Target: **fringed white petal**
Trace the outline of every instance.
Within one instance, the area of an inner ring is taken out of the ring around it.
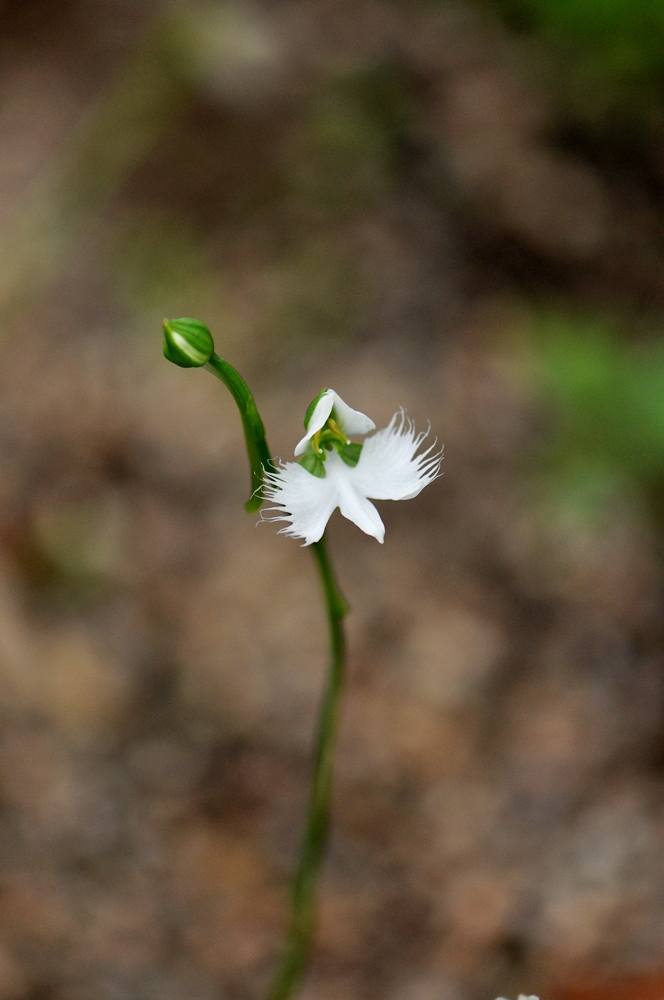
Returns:
[[[304,539],[304,544],[309,545],[321,538],[330,517],[338,506],[343,516],[352,521],[364,532],[383,542],[385,529],[379,514],[374,505],[354,488],[349,476],[351,470],[341,459],[336,452],[330,452],[325,462],[326,474],[324,478],[315,477],[301,466],[295,463],[281,464],[276,473],[267,473],[263,491],[266,499],[275,505],[264,510],[260,516],[263,520],[288,522],[279,532],[290,536]]]
[[[358,465],[348,470],[351,482],[357,492],[366,497],[374,499],[402,500],[414,498],[439,475],[443,454],[442,448],[434,453],[435,441],[423,452],[418,455],[418,450],[430,431],[416,433],[414,425],[402,410],[394,415],[389,425],[364,442]]]
[[[359,411],[354,410],[345,403],[334,390],[328,389],[322,393],[310,418],[306,434],[298,443],[294,452],[295,456],[299,456],[306,451],[308,443],[315,434],[323,428],[334,409],[340,429],[347,435],[365,434],[375,428],[375,423],[367,416]]]
[[[266,500],[273,503],[273,507],[264,509],[261,515],[261,520],[284,521],[288,524],[280,529],[280,533],[303,539],[306,546],[320,540],[331,515],[340,502],[334,480],[330,477],[318,478],[296,463],[281,464],[275,473],[266,473],[263,491]]]

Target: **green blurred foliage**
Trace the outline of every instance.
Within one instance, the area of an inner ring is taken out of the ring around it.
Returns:
[[[59,613],[89,607],[108,599],[111,594],[120,592],[127,582],[126,572],[128,545],[128,529],[127,512],[120,493],[108,490],[93,496],[50,502],[26,512],[26,518],[17,524],[7,540],[9,550],[32,594],[44,600],[44,607],[51,607]]]
[[[539,322],[531,347],[535,380],[551,422],[541,472],[561,502],[586,514],[596,513],[617,494],[637,491],[649,496],[658,520],[664,520],[664,341],[657,339],[636,341],[623,338],[613,325],[596,321],[572,321],[550,315]]]
[[[557,91],[564,108],[572,122],[596,135],[601,134],[624,140],[637,137],[650,138],[664,123],[664,4],[659,0],[491,0],[509,27],[541,44],[548,54],[549,84]]]
[[[362,219],[380,205],[398,182],[400,151],[409,128],[410,81],[392,64],[360,65],[326,71],[284,120],[267,163],[260,155],[242,162],[239,172],[229,171],[231,190],[225,192],[217,226],[188,214],[186,206],[143,205],[126,212],[116,224],[108,261],[116,290],[136,325],[151,330],[165,315],[191,313],[207,317],[221,343],[242,335],[245,329],[271,349],[298,349],[308,342],[338,346],[361,329],[371,305],[370,284],[363,270]],[[230,157],[239,140],[236,118],[219,116],[218,123],[224,137],[218,153]],[[163,169],[157,150],[150,167],[158,173]],[[236,314],[239,308],[249,317],[243,325]]]
[[[212,269],[206,260],[201,236],[182,214],[172,211],[143,211],[126,217],[116,226],[109,256],[110,271],[118,294],[135,317],[143,319],[146,326],[159,322],[166,316],[182,311],[183,303],[198,304],[199,311],[210,308],[211,288],[213,281]]]
[[[259,324],[260,337],[267,343],[279,342],[296,348],[313,339],[316,343],[339,344],[360,330],[370,304],[369,290],[363,276],[359,249],[349,237],[344,240],[343,235],[331,233],[321,235],[299,245],[294,252],[265,272],[264,292],[265,296]]]
[[[378,65],[342,74],[331,74],[322,80],[310,95],[303,108],[292,143],[286,153],[285,168],[292,192],[327,215],[337,216],[373,205],[388,193],[393,184],[401,145],[408,126],[410,99],[408,82],[395,65]]]
[[[281,212],[288,221],[290,239],[280,247],[276,258],[265,271],[266,302],[261,327],[266,338],[301,343],[312,338],[335,344],[360,330],[370,304],[370,294],[361,264],[363,254],[359,232],[362,217],[385,199],[397,182],[400,152],[407,133],[411,100],[408,81],[395,65],[380,64],[327,73],[304,99],[283,148],[281,167],[284,180],[281,205],[275,207],[275,215]]]
[[[92,499],[61,503],[51,509],[40,510],[35,517],[33,526],[35,542],[54,570],[54,577],[86,590],[121,578],[123,566],[123,548],[126,530],[125,513],[119,499],[109,492]]]

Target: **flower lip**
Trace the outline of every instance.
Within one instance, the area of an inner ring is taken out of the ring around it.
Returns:
[[[307,449],[310,441],[325,425],[333,412],[337,423],[342,432],[347,435],[365,434],[375,429],[375,423],[367,416],[359,411],[354,410],[343,401],[333,389],[327,389],[319,396],[308,423],[306,434],[298,443],[294,451],[296,457],[304,453]]]

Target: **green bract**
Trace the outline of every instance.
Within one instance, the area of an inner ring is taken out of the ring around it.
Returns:
[[[299,464],[305,468],[311,474],[319,478],[325,478],[326,473],[323,459],[316,454],[310,452],[306,454],[299,460]]]
[[[181,318],[172,320],[164,320],[163,325],[164,336],[163,351],[166,358],[181,367],[201,367],[209,361],[214,351],[214,344],[210,331],[203,323],[191,318]]]
[[[351,442],[340,447],[338,449],[340,456],[346,465],[354,468],[358,464],[362,450],[363,444]]]

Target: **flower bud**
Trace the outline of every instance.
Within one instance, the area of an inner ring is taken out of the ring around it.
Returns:
[[[201,367],[208,362],[214,350],[214,344],[210,331],[203,323],[191,318],[182,318],[171,320],[164,320],[163,325],[164,334],[163,351],[166,358],[181,367]]]

